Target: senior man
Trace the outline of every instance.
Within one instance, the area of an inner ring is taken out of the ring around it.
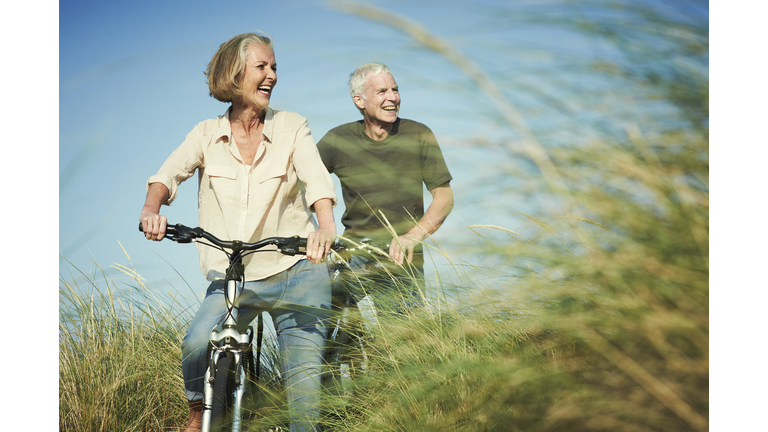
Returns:
[[[453,208],[453,195],[450,184],[452,178],[434,134],[425,124],[398,117],[401,99],[398,87],[390,68],[380,63],[368,63],[360,66],[350,75],[349,89],[353,102],[363,116],[362,120],[341,125],[329,131],[318,143],[318,150],[328,171],[339,178],[346,209],[341,219],[345,229],[343,236],[357,242],[367,237],[377,243],[390,243],[388,253],[398,265],[377,264],[371,260],[356,258],[353,267],[357,270],[375,270],[384,279],[389,279],[389,286],[407,286],[415,296],[415,285],[423,276],[423,252],[420,242],[437,231]],[[433,200],[424,212],[423,185],[431,192]],[[389,222],[395,235],[386,227]]]

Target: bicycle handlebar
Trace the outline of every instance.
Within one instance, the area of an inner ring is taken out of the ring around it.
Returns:
[[[274,237],[266,238],[254,243],[248,243],[237,240],[229,241],[221,240],[199,227],[193,228],[180,224],[170,225],[169,223],[166,227],[165,238],[178,243],[188,243],[201,238],[206,240],[218,247],[232,250],[234,253],[259,249],[269,245],[273,245],[277,246],[280,252],[287,255],[306,254],[301,248],[306,248],[308,239],[297,236],[287,237]],[[139,231],[143,233],[143,227],[140,221],[139,226]]]
[[[269,245],[275,245],[281,253],[288,255],[307,254],[300,248],[306,248],[308,239],[297,236],[287,237],[270,237],[254,243],[245,243],[239,240],[229,241],[221,240],[199,227],[193,228],[180,224],[167,224],[164,238],[179,243],[189,243],[196,239],[204,239],[221,248],[229,249],[235,252],[256,250]],[[371,253],[371,249],[379,249],[387,253],[391,245],[382,243],[374,243],[371,239],[365,238],[357,245],[335,241],[331,247],[334,252],[352,254],[364,252]],[[138,230],[143,233],[143,227],[140,221]]]

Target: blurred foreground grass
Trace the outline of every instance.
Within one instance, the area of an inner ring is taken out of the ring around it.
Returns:
[[[706,18],[679,19],[623,2],[588,3],[600,13],[619,13],[623,20],[588,18],[582,12],[559,22],[610,44],[624,54],[580,63],[580,71],[600,80],[604,92],[591,94],[575,117],[596,124],[569,146],[550,138],[526,120],[529,111],[513,104],[508,91],[476,65],[416,25],[371,8],[346,5],[347,10],[402,30],[429,49],[452,62],[464,62],[470,81],[489,96],[502,124],[514,130],[515,139],[493,143],[495,150],[520,164],[503,168],[493,174],[522,179],[518,193],[534,196],[541,207],[519,213],[520,226],[499,227],[477,224],[467,228],[479,237],[461,246],[462,255],[475,255],[499,265],[457,262],[448,270],[440,270],[428,293],[435,301],[428,308],[403,315],[379,315],[369,352],[371,374],[355,377],[350,394],[327,398],[326,430],[369,431],[707,431],[709,412],[709,285],[708,34]],[[157,302],[147,296],[138,273],[125,269],[132,276],[127,295],[117,296],[114,281],[89,279],[86,287],[76,287],[63,275],[60,286],[60,429],[72,431],[123,430],[160,430],[183,425],[186,414],[178,347],[191,314],[172,302]],[[448,254],[435,243],[429,242],[434,254]]]

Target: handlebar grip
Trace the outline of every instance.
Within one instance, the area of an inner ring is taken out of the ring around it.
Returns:
[[[168,237],[169,234],[176,234],[176,227],[175,225],[167,224],[166,227],[165,237]],[[140,232],[144,232],[143,230],[143,226],[142,222],[139,222],[138,228]]]

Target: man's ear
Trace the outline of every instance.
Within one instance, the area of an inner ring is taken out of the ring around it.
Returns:
[[[353,100],[356,106],[360,109],[364,109],[365,107],[363,99],[360,95],[354,95],[353,98]]]

